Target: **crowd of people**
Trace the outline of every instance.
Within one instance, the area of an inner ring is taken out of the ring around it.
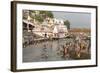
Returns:
[[[71,41],[66,43],[67,44],[61,45],[61,46],[58,50],[58,54],[62,56],[61,57],[65,58],[66,60],[66,58],[71,59],[89,59],[90,57],[90,49],[91,43],[90,45],[90,40],[79,38],[76,37],[76,38]]]
[[[90,39],[86,39],[78,38],[76,37],[75,39],[68,41],[70,42],[66,41],[67,42],[62,45],[59,45],[57,49],[56,47],[56,52],[55,53],[60,57],[64,59],[72,59],[70,60],[74,59],[72,60],[77,59],[90,59],[91,57],[90,58],[91,53],[90,52],[91,46],[90,42],[91,43]],[[48,52],[47,50],[48,49],[47,46],[48,45],[44,45],[42,57],[43,58],[47,59],[49,55],[48,55],[47,51]],[[52,49],[52,48],[53,47],[49,48]],[[52,54],[52,53],[51,52],[51,54]]]

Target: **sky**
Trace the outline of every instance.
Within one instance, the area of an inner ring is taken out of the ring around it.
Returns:
[[[71,12],[62,12],[58,11],[54,11],[52,12],[55,18],[63,20],[69,20],[70,23],[70,27],[73,28],[90,28],[91,26],[91,13],[85,13],[79,12],[81,13]]]

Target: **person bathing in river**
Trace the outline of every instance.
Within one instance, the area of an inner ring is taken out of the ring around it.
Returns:
[[[63,57],[65,58],[69,57],[68,50],[68,45],[64,46],[63,47]]]
[[[80,58],[81,54],[81,50],[79,42],[78,44],[77,42],[75,50],[76,52],[77,57]]]

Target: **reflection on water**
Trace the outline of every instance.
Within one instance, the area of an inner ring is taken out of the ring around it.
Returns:
[[[86,49],[85,54],[84,53],[81,54],[82,55],[82,56],[81,57],[79,53],[80,49],[80,48],[77,47],[78,46],[74,44],[80,44],[78,43],[80,42],[76,43],[74,39],[68,38],[65,39],[62,39],[50,41],[41,42],[32,44],[24,48],[23,49],[23,62],[33,62],[48,61],[56,61],[65,60],[80,59],[78,58],[82,59],[83,56],[83,58],[84,59],[90,59],[90,44],[89,46],[90,41],[89,40],[85,40],[85,44],[86,44],[84,48],[83,49],[85,48]],[[82,51],[80,52],[85,52],[83,51],[85,50]],[[83,55],[82,54],[84,54],[85,55]],[[76,47],[76,50],[75,48]]]

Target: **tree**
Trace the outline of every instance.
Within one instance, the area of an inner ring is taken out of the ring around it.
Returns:
[[[50,11],[43,11],[31,10],[24,10],[23,13],[23,19],[27,19],[28,15],[29,16],[34,20],[34,19],[40,23],[42,23],[47,17],[52,18],[54,17],[52,12]]]
[[[40,11],[40,13],[45,19],[46,17],[53,18],[54,17],[51,11]]]
[[[70,29],[70,24],[69,20],[65,20],[64,23],[64,25],[68,26],[67,27],[67,29]]]
[[[39,15],[37,15],[33,18],[36,18],[34,19],[41,23],[43,22],[43,18]]]
[[[51,11],[46,11],[46,16],[50,18],[53,18],[54,17]]]

